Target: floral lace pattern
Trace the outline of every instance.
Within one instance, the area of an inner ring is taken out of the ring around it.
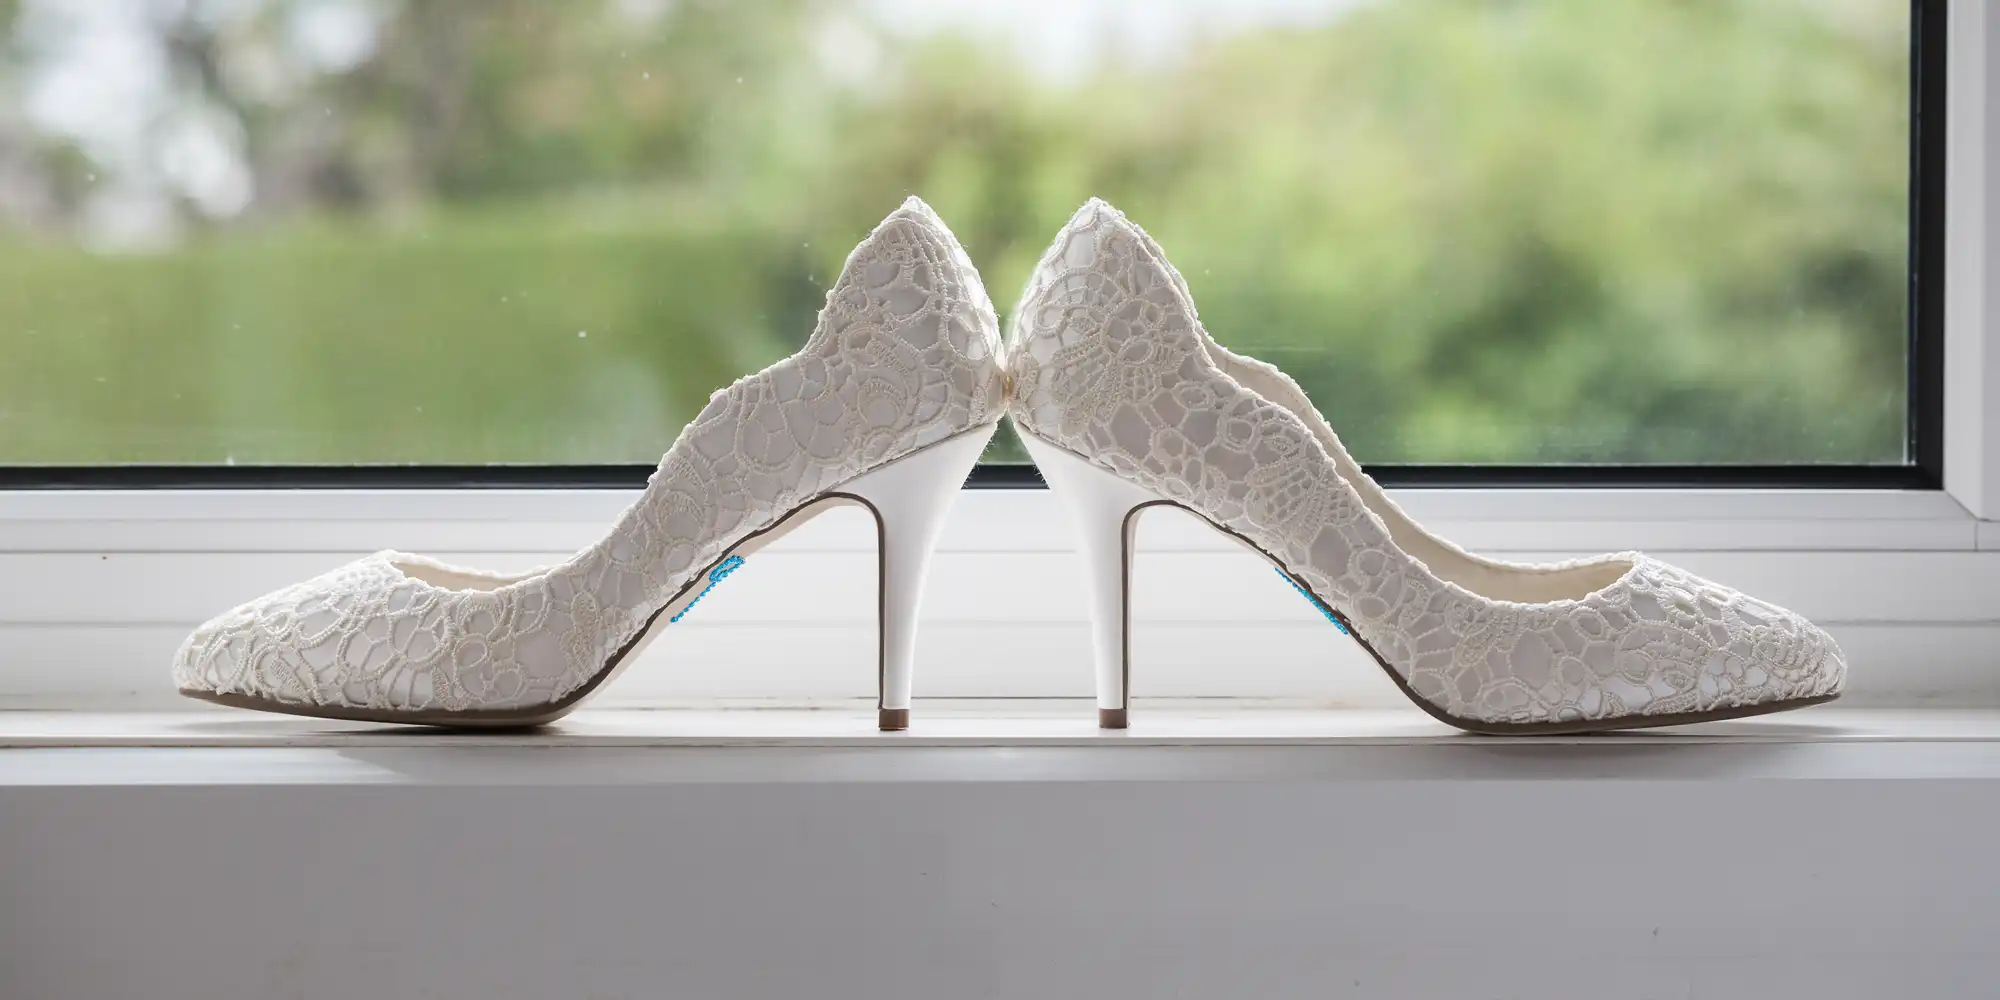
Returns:
[[[1837,693],[1844,681],[1845,663],[1832,638],[1799,616],[1634,552],[1549,567],[1516,566],[1467,555],[1439,540],[1425,538],[1436,554],[1461,557],[1484,571],[1547,578],[1568,572],[1596,573],[1611,581],[1576,598],[1527,603],[1489,598],[1443,578],[1406,550],[1332,459],[1338,440],[1307,426],[1305,394],[1270,366],[1223,352],[1202,329],[1185,285],[1148,236],[1109,206],[1094,199],[1063,229],[1031,278],[1009,333],[1010,412],[1019,427],[1248,537],[1349,619],[1354,631],[1421,697],[1452,717],[1495,723],[1566,721],[1712,710]],[[1276,403],[1231,376],[1275,386]]]
[[[507,710],[555,703],[584,685],[668,603],[735,545],[825,491],[911,452],[998,420],[1002,407],[997,325],[991,304],[964,250],[930,209],[912,197],[851,253],[800,353],[719,392],[667,452],[644,492],[604,540],[560,565],[513,578],[455,569],[421,557],[384,551],[235,608],[196,629],[177,654],[173,676],[182,690],[246,695],[287,704],[407,711]]]

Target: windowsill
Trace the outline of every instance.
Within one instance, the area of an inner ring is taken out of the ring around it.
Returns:
[[[1671,728],[1532,738],[1483,736],[1453,730],[1411,709],[1324,709],[1280,703],[1236,704],[1223,700],[1174,700],[1152,706],[1135,704],[1132,729],[1112,732],[1096,728],[1088,700],[1013,701],[969,699],[919,706],[909,731],[884,733],[872,729],[869,707],[842,703],[815,707],[746,708],[584,709],[553,725],[526,732],[464,732],[204,709],[176,712],[0,711],[0,749],[123,748],[241,749],[476,748],[906,748],[1145,747],[1170,748],[1424,746],[1445,747],[1662,747],[1728,744],[2000,743],[2000,709],[1907,709],[1827,706],[1760,717]]]
[[[973,702],[924,706],[906,733],[877,733],[867,706],[802,709],[583,710],[556,725],[532,732],[473,734],[205,710],[174,713],[0,711],[0,789],[307,788],[334,786],[419,786],[442,792],[500,786],[526,788],[657,788],[727,785],[814,787],[858,784],[1198,784],[1214,782],[1415,783],[1559,782],[1580,787],[1665,780],[1721,788],[1738,781],[1857,780],[1925,783],[2000,780],[2000,710],[1924,710],[1821,707],[1759,718],[1668,729],[1566,737],[1486,737],[1454,731],[1412,710],[1316,710],[1284,705],[1135,704],[1133,728],[1121,733],[1096,730],[1088,702]]]
[[[1018,956],[1035,977],[974,993],[1035,996],[1060,980],[1094,996],[1231,995],[1259,975],[1302,988],[1265,995],[1641,997],[1690,995],[1830,998],[1989,996],[1994,927],[1988,841],[2000,808],[2000,712],[1824,708],[1675,730],[1570,738],[1498,739],[1457,734],[1413,712],[1137,704],[1129,732],[1096,731],[1087,702],[945,704],[929,699],[906,734],[873,733],[866,704],[811,710],[586,710],[543,732],[470,736],[231,713],[0,713],[0,816],[0,884],[22,920],[0,954],[55,986],[22,995],[127,996],[146,978],[176,985],[173,996],[412,995],[570,996],[590,992],[547,971],[614,970],[633,986],[595,994],[656,997],[688,982],[738,984],[777,969],[796,978],[716,995],[957,996],[994,955]],[[1549,987],[1551,953],[1577,972]]]

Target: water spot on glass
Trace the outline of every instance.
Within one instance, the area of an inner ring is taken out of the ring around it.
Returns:
[[[650,80],[650,71],[642,71],[642,80]]]
[[[743,77],[739,76],[735,80],[736,83],[739,84],[743,83]]]

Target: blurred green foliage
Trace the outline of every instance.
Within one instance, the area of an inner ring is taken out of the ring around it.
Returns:
[[[434,0],[381,7],[367,58],[337,69],[292,68],[284,86],[248,86],[240,66],[285,56],[300,3],[267,0],[236,20],[184,16],[154,24],[174,61],[168,116],[193,105],[230,123],[255,192],[241,211],[215,212],[177,195],[170,238],[150,248],[107,251],[89,237],[93,195],[111,179],[86,144],[52,132],[0,131],[0,188],[39,185],[39,207],[0,222],[0,464],[652,462],[714,389],[795,349],[848,248],[907,192],[929,199],[968,244],[1004,314],[1048,238],[1086,196],[1103,195],[1155,233],[1188,279],[1212,333],[1293,373],[1364,461],[1897,463],[1904,459],[1909,52],[1907,3],[1773,0],[1407,0],[1351,6],[1319,23],[1214,33],[1166,61],[1110,58],[1080,74],[1038,75],[996,38],[898,33],[893,18],[829,2],[631,3]],[[0,8],[14,41],[0,65],[0,111],[32,80],[38,44],[17,3]]]

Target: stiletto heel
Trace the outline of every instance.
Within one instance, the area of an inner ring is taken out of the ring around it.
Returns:
[[[1294,381],[1270,365],[1227,351],[1204,330],[1186,284],[1153,240],[1109,205],[1093,199],[1066,225],[1029,279],[1008,343],[1009,413],[1056,494],[1073,510],[1091,585],[1101,726],[1125,723],[1130,525],[1136,511],[1157,503],[1181,506],[1272,562],[1327,618],[1361,644],[1414,704],[1448,725],[1491,734],[1551,734],[1670,725],[1754,715],[1823,703],[1842,692],[1847,665],[1834,639],[1801,616],[1632,551],[1552,565],[1515,564],[1469,554],[1418,525],[1361,469]]]
[[[935,542],[954,499],[995,431],[990,425],[944,441],[864,475],[831,492],[828,496],[851,499],[870,509],[877,524],[879,576],[878,725],[885,732],[908,728],[916,632],[924,583]]]
[[[1018,436],[1052,491],[1069,512],[1082,558],[1089,597],[1099,726],[1106,729],[1127,729],[1129,702],[1129,575],[1132,531],[1139,512],[1148,506],[1168,501],[1031,434],[1023,433]]]
[[[197,628],[175,656],[174,677],[182,694],[236,707],[329,718],[459,727],[524,727],[555,721],[594,693],[756,551],[836,503],[865,503],[878,521],[880,594],[879,723],[884,729],[906,726],[916,614],[930,548],[952,499],[998,422],[1003,400],[997,322],[978,276],[958,241],[926,205],[911,197],[852,251],[801,351],[718,392],[666,453],[644,491],[602,540],[558,565],[513,576],[456,568],[419,556],[384,551],[240,606]]]

